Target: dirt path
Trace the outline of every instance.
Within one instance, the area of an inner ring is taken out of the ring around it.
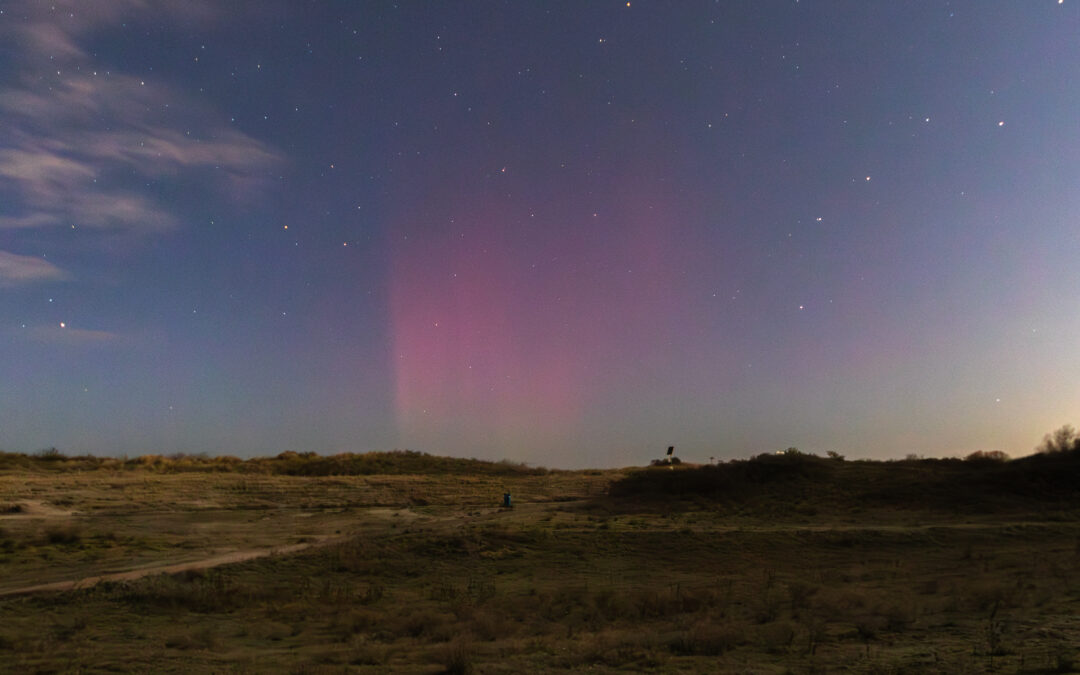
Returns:
[[[287,555],[314,547],[320,547],[343,541],[358,533],[354,531],[349,534],[327,535],[306,535],[315,539],[309,542],[255,549],[239,550],[200,559],[171,564],[149,564],[126,570],[14,588],[0,588],[0,599],[30,594],[67,591],[89,588],[103,581],[120,581],[133,580],[156,574],[173,574],[193,570],[201,570],[274,555]],[[64,511],[35,500],[21,500],[18,513],[0,515],[0,519],[71,518],[80,515],[73,511]],[[409,509],[395,508],[369,508],[363,513],[378,523],[390,522],[398,519],[409,522],[428,518]],[[296,517],[312,517],[320,514],[312,513],[298,513]]]
[[[317,546],[323,546],[342,540],[342,537],[329,537],[320,541],[295,544],[262,549],[236,551],[207,558],[170,565],[145,567],[113,573],[5,590],[0,590],[0,598],[39,593],[65,591],[89,588],[103,581],[118,581],[133,580],[156,574],[173,574],[193,570],[200,570],[269,556],[290,554]]]
[[[11,505],[14,510],[7,513],[0,514],[0,520],[7,520],[45,518],[69,518],[75,515],[75,511],[60,509],[49,505],[42,501],[34,500],[24,500]]]

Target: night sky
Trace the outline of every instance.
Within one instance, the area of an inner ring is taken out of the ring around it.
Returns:
[[[737,457],[789,447],[856,457],[951,456],[982,450],[1029,453],[1045,433],[1080,418],[1080,2],[1065,0],[938,2],[580,2],[205,2],[1,0],[0,5],[0,450],[30,452],[52,445],[70,454],[339,452],[402,449],[563,467],[640,465],[673,444],[684,460]]]

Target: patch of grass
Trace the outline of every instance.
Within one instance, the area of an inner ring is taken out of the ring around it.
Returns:
[[[113,592],[114,596],[137,612],[179,611],[201,613],[219,613],[229,611],[265,597],[265,593],[252,586],[239,584],[223,574],[195,570],[175,575],[157,575],[131,582],[118,584]]]
[[[726,622],[719,622],[709,619],[702,619],[697,621],[687,630],[681,631],[671,638],[668,644],[669,649],[675,654],[682,655],[715,656],[721,655],[745,643],[747,639],[748,627],[744,625],[737,625]]]
[[[76,526],[68,524],[62,524],[60,525],[52,525],[45,528],[43,540],[45,544],[60,545],[76,545],[82,543],[82,531]]]
[[[0,477],[4,498],[68,505],[86,517],[44,520],[47,527],[74,528],[77,540],[51,542],[40,520],[11,518],[0,537],[5,587],[65,578],[68,574],[170,562],[305,539],[315,546],[296,555],[278,555],[210,570],[105,584],[78,592],[0,599],[2,662],[16,672],[64,671],[72,662],[92,671],[342,672],[548,672],[561,669],[610,671],[897,672],[1052,672],[1073,667],[1077,647],[1073,624],[1080,524],[1067,500],[1042,511],[958,515],[930,499],[928,508],[848,507],[848,496],[905,484],[919,497],[922,479],[937,472],[978,473],[986,481],[1016,461],[862,463],[793,456],[742,469],[752,480],[742,501],[709,493],[656,500],[610,499],[602,488],[619,472],[553,472],[546,474],[393,474],[305,476],[250,472],[224,461],[227,470],[171,470],[171,464],[210,467],[210,458],[170,457],[82,473],[61,469],[78,458],[45,462],[58,468]],[[515,494],[515,510],[497,509],[504,488]],[[792,495],[787,506],[764,503],[784,495]],[[693,476],[693,466],[665,472]],[[323,535],[347,537],[322,546]],[[406,507],[419,496],[427,505]],[[882,479],[879,468],[898,472]]]
[[[445,669],[441,672],[447,675],[471,675],[475,670],[471,647],[465,640],[459,639],[449,644],[442,650],[440,662]]]

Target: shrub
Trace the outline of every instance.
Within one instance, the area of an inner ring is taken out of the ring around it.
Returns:
[[[717,656],[731,650],[745,642],[745,631],[736,626],[727,623],[717,624],[707,620],[702,620],[697,622],[688,630],[680,632],[669,641],[668,646],[672,653],[680,655],[694,655]]]
[[[1042,443],[1035,450],[1040,453],[1049,453],[1066,452],[1072,450],[1080,450],[1080,439],[1075,428],[1071,425],[1065,425],[1052,433],[1045,436]]]
[[[807,607],[809,598],[817,592],[818,588],[814,585],[797,580],[788,583],[788,592],[790,597],[793,610],[798,610]]]
[[[1056,649],[1052,654],[1051,672],[1058,673],[1072,673],[1076,672],[1077,661],[1075,652],[1066,645],[1056,645]]]
[[[474,672],[473,658],[471,650],[464,640],[459,639],[448,645],[443,652],[441,660],[444,667],[443,673],[446,675],[467,675]]]
[[[200,629],[193,633],[177,635],[168,638],[165,643],[165,647],[182,650],[203,649],[212,649],[218,646],[218,639],[213,629],[208,626]]]
[[[383,646],[371,644],[362,644],[354,649],[349,660],[350,665],[371,665],[373,666],[385,664],[388,656],[388,649]]]
[[[43,449],[36,452],[35,455],[38,459],[46,461],[61,461],[67,459],[66,455],[63,454],[54,447],[46,449]]]
[[[447,621],[445,616],[430,610],[421,610],[416,612],[400,616],[396,623],[392,624],[392,629],[395,635],[413,637],[430,636]]]
[[[50,544],[69,544],[67,545],[78,544],[81,540],[81,534],[78,529],[71,526],[53,526],[46,529],[45,534],[45,541]]]
[[[758,630],[758,636],[763,647],[770,653],[779,653],[784,651],[789,648],[794,639],[795,633],[793,626],[789,622],[783,621],[762,625]]]
[[[222,574],[194,572],[177,575],[157,575],[120,585],[118,599],[143,611],[164,610],[182,610],[201,613],[226,612],[265,596],[265,592],[237,584]]]
[[[856,633],[860,639],[867,643],[877,638],[879,633],[886,627],[886,621],[883,617],[873,614],[865,614],[856,618],[854,622]]]

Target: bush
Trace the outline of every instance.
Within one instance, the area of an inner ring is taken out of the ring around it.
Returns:
[[[795,632],[793,627],[789,622],[781,621],[782,622],[771,623],[761,626],[758,630],[758,637],[765,650],[770,653],[780,653],[788,649],[794,640]]]
[[[465,641],[459,639],[447,646],[443,652],[441,661],[444,667],[443,673],[446,675],[467,675],[474,672],[473,660],[471,651]]]
[[[1065,452],[1073,450],[1080,450],[1080,437],[1078,437],[1076,429],[1071,425],[1065,425],[1052,433],[1045,436],[1043,441],[1035,450],[1040,453],[1052,453]]]
[[[211,572],[195,571],[176,575],[157,575],[119,585],[117,599],[141,611],[181,610],[199,613],[217,613],[230,611],[267,596],[267,592],[237,584],[223,574]]]
[[[671,652],[678,655],[693,655],[716,656],[721,655],[745,642],[745,628],[726,623],[719,624],[706,620],[697,621],[689,630],[680,632],[668,642],[668,647]]]
[[[787,588],[793,610],[797,610],[805,608],[809,606],[809,598],[817,592],[818,588],[811,584],[797,580],[794,580],[789,583]]]
[[[43,449],[36,452],[35,455],[38,459],[46,461],[61,461],[67,459],[66,455],[63,454],[54,447],[46,449]]]
[[[45,534],[45,542],[56,545],[63,544],[69,545],[81,543],[81,534],[78,529],[70,526],[53,526],[46,529]]]
[[[1076,672],[1077,660],[1074,652],[1066,645],[1058,645],[1052,656],[1051,672],[1056,673],[1072,673]]]

